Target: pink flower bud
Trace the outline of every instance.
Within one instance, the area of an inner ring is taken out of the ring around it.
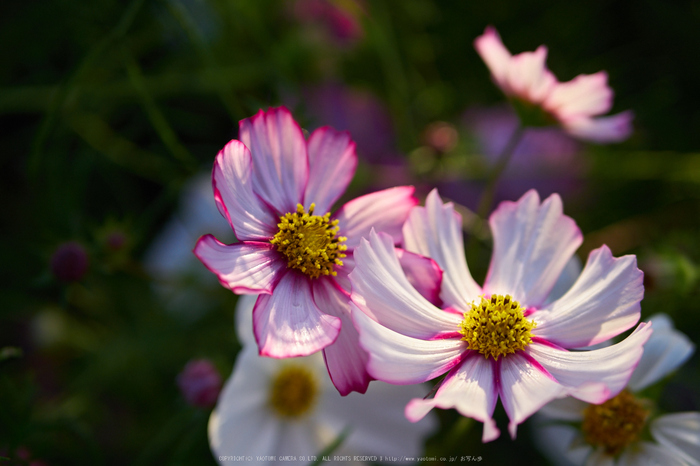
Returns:
[[[213,407],[217,400],[222,384],[222,380],[217,368],[208,360],[202,359],[188,361],[183,370],[177,377],[177,383],[182,394],[189,404],[197,407],[208,408]]]
[[[50,261],[51,272],[59,281],[67,282],[80,281],[88,269],[88,255],[85,247],[78,243],[72,241],[60,245],[53,254]]]

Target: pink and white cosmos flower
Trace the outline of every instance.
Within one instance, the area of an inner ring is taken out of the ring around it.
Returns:
[[[536,191],[528,191],[518,202],[503,202],[490,218],[494,247],[490,266],[483,288],[474,281],[465,262],[460,217],[451,203],[443,204],[436,190],[431,191],[424,207],[414,207],[403,229],[406,250],[432,258],[443,270],[442,283],[434,282],[440,290],[441,307],[433,305],[411,286],[400,268],[390,236],[373,231],[355,251],[355,269],[351,272],[353,320],[360,334],[360,345],[369,353],[368,372],[373,378],[395,384],[415,384],[446,374],[433,399],[413,399],[406,407],[406,417],[415,422],[434,408],[454,408],[463,415],[484,422],[483,441],[491,441],[501,434],[492,418],[499,396],[509,418],[509,433],[515,438],[517,426],[550,400],[569,395],[591,403],[602,403],[623,389],[642,354],[642,346],[651,335],[651,324],[643,323],[620,344],[589,351],[568,351],[607,340],[634,326],[640,318],[640,302],[643,296],[643,273],[637,268],[635,256],[613,257],[606,245],[591,252],[579,279],[559,298],[548,304],[549,293],[583,238],[575,222],[563,214],[560,196],[554,194],[541,203]]]
[[[487,27],[484,33],[475,40],[474,45],[477,51],[488,67],[496,84],[509,97],[527,106],[538,106],[565,129],[571,135],[580,139],[601,143],[618,142],[627,139],[632,131],[631,123],[633,116],[629,110],[612,116],[598,117],[610,111],[613,99],[613,91],[607,84],[608,74],[603,71],[590,75],[582,74],[567,82],[559,82],[552,72],[545,65],[547,50],[545,46],[538,47],[536,51],[511,55],[504,45],[497,31],[492,27]]]
[[[366,356],[357,344],[358,335],[351,322],[349,304],[350,285],[347,276],[353,266],[352,251],[372,227],[387,234],[395,243],[402,239],[402,226],[411,208],[417,204],[413,187],[397,187],[358,197],[331,214],[330,210],[352,179],[357,163],[354,143],[348,133],[324,127],[314,131],[306,141],[301,129],[287,109],[280,107],[261,112],[239,123],[239,140],[232,140],[217,154],[212,175],[214,195],[220,213],[227,219],[239,242],[227,246],[210,235],[201,236],[194,250],[197,257],[217,276],[222,285],[239,294],[259,294],[253,313],[254,332],[261,355],[282,358],[308,355],[323,349],[329,374],[342,395],[354,390],[364,392],[370,379],[364,368]]]

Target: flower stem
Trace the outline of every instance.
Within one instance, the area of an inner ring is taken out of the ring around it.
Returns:
[[[524,133],[525,127],[518,125],[510,137],[506,145],[501,152],[488,178],[486,187],[479,202],[477,212],[480,218],[485,219],[487,216],[492,204],[497,184],[502,174],[510,161],[517,146],[521,140]]]
[[[487,179],[487,184],[483,192],[477,208],[477,218],[486,221],[494,197],[497,184],[501,176],[511,159],[513,154],[523,135],[526,128],[519,124],[511,135],[505,146],[499,155],[495,164]],[[468,259],[468,263],[474,258],[476,245],[476,236],[471,234],[467,242],[466,253]]]

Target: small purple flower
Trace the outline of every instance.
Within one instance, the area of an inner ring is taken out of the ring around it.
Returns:
[[[53,254],[50,261],[50,266],[52,274],[60,281],[67,282],[79,281],[84,275],[88,268],[88,255],[84,246],[76,242],[72,241],[60,245]]]
[[[182,394],[189,404],[197,407],[206,408],[213,407],[217,400],[222,386],[222,380],[217,368],[208,360],[204,359],[190,360],[185,366],[183,370],[177,377],[177,383]]]

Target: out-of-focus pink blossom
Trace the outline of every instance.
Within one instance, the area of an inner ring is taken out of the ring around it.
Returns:
[[[71,241],[60,245],[53,254],[50,261],[50,266],[52,274],[60,281],[67,282],[80,281],[88,269],[88,255],[84,246],[77,242]]]
[[[428,146],[440,153],[448,152],[456,147],[459,139],[458,132],[454,126],[446,122],[439,121],[430,124],[424,131],[423,139]]]
[[[361,39],[363,35],[363,30],[356,15],[357,12],[362,11],[361,5],[357,2],[350,1],[343,4],[328,0],[296,0],[293,5],[292,12],[294,16],[299,22],[307,24],[316,24],[321,26],[337,45],[344,46],[352,45]]]
[[[190,360],[185,366],[183,370],[177,377],[177,383],[183,396],[189,404],[197,407],[208,408],[213,407],[218,398],[222,385],[222,380],[217,368],[208,360],[204,359]]]
[[[608,75],[604,70],[591,75],[582,74],[567,82],[560,82],[546,66],[547,47],[539,46],[536,51],[511,55],[504,45],[497,31],[492,27],[487,27],[484,33],[475,40],[474,46],[488,67],[495,82],[508,97],[512,99],[521,116],[526,115],[525,119],[535,118],[544,121],[558,122],[569,134],[580,139],[598,143],[620,142],[628,138],[632,132],[631,122],[634,115],[629,111],[603,117],[599,116],[611,111],[613,99],[613,91],[607,84]]]

